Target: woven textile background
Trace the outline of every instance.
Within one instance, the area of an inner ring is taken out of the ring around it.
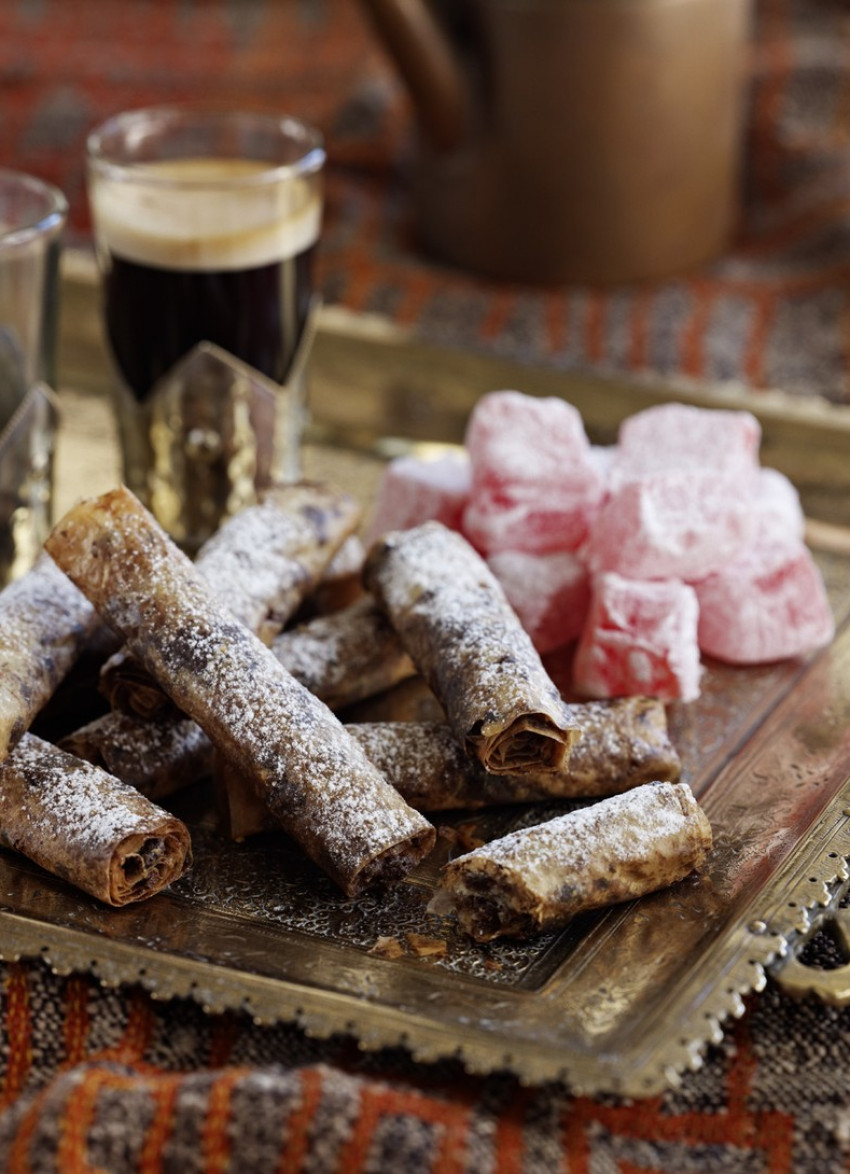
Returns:
[[[416,251],[405,200],[410,125],[406,98],[350,0],[0,0],[0,164],[38,173],[63,187],[72,204],[72,240],[88,240],[82,161],[84,135],[100,119],[122,108],[205,97],[243,107],[290,111],[317,123],[326,134],[329,151],[328,200],[321,277],[326,299],[354,309],[381,312],[433,339],[553,365],[729,380],[848,402],[847,293],[850,261],[850,11],[841,0],[760,0],[753,57],[746,199],[739,240],[731,253],[709,268],[671,283],[613,290],[519,288],[478,281],[425,261]],[[208,1017],[193,1005],[156,1003],[141,991],[105,991],[85,976],[57,977],[38,961],[0,966],[0,1170],[13,1174],[294,1172],[480,1174],[838,1174],[850,1169],[850,1011],[788,1001],[771,985],[677,1092],[633,1104],[572,1098],[561,1089],[522,1089],[509,1077],[469,1078],[452,1064],[415,1068],[400,1054],[361,1055],[349,1040],[311,1041],[294,1027],[261,1028],[238,1016]]]
[[[400,1054],[361,1055],[348,1041],[312,1042],[290,1027],[258,1029],[241,1017],[207,1017],[191,1004],[157,1005],[141,992],[103,992],[87,977],[57,978],[36,963],[3,970],[0,1135],[0,1168],[7,1174],[278,1174],[714,1174],[844,1174],[850,1165],[850,1013],[808,1003],[790,1004],[772,988],[754,1000],[747,1014],[709,1054],[703,1070],[685,1077],[681,1090],[630,1104],[572,1098],[558,1088],[524,1089],[507,1077],[471,1078],[451,1064],[414,1068]]]
[[[743,222],[735,248],[717,263],[678,281],[609,290],[513,287],[480,281],[424,261],[417,251],[407,213],[406,187],[411,125],[406,95],[372,37],[354,0],[3,0],[0,10],[0,164],[28,169],[60,184],[72,202],[74,235],[84,238],[87,226],[82,160],[86,132],[102,118],[128,106],[207,99],[242,107],[288,111],[314,121],[326,134],[330,160],[322,280],[326,298],[356,310],[380,311],[440,342],[476,347],[550,365],[728,380],[848,402],[848,283],[850,273],[850,14],[844,0],[757,0]]]

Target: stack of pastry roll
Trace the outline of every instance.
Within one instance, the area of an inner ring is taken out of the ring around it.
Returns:
[[[281,485],[265,492],[261,500],[230,518],[200,549],[194,564],[227,610],[266,643],[272,640],[318,586],[334,560],[355,536],[361,513],[353,499],[314,482]],[[66,736],[62,743],[67,749],[118,774],[151,798],[163,798],[209,772],[213,747],[200,726],[178,710],[142,662],[124,647],[106,661],[100,672],[101,688],[113,710]]]
[[[0,592],[0,842],[108,904],[121,905],[146,898],[171,883],[184,869],[191,859],[189,833],[183,823],[148,800],[122,781],[29,733],[30,725],[74,664],[97,623],[96,611],[46,554],[41,556],[30,571]]]
[[[583,739],[578,707],[569,707],[565,719],[559,718],[557,690],[547,696],[542,669],[527,635],[523,640],[511,622],[512,613],[496,579],[465,539],[436,521],[388,534],[372,548],[364,579],[387,612],[406,649],[443,706],[454,733],[491,776],[495,775],[521,799],[539,787],[548,797],[577,793],[610,795],[598,803],[494,841],[450,863],[443,872],[430,908],[433,913],[454,913],[462,929],[481,942],[502,936],[523,937],[562,925],[583,910],[640,896],[680,880],[702,864],[712,842],[709,824],[686,784],[632,778],[623,794],[625,769],[600,770],[600,762],[616,760],[606,721],[614,711],[584,708],[590,735]],[[589,762],[572,761],[581,743],[593,748]],[[675,759],[657,765],[676,775]]]
[[[448,722],[385,722],[349,724],[348,731],[410,804],[424,812],[551,799],[611,797],[590,808],[515,835],[452,863],[445,871],[432,906],[434,912],[455,912],[462,928],[481,941],[504,935],[523,936],[560,925],[583,909],[638,896],[682,878],[702,863],[712,840],[708,822],[685,785],[672,785],[680,774],[680,761],[668,737],[664,707],[657,699],[637,698],[567,707],[551,693],[538,660],[506,610],[499,586],[464,540],[434,523],[388,537],[370,553],[365,581],[383,605],[404,650],[440,697]],[[218,776],[219,797],[232,835],[237,839],[274,826],[267,810],[233,771]],[[333,682],[338,666],[338,644],[321,637],[341,619],[323,624],[297,654],[304,627],[289,634],[289,662],[320,692],[324,667]],[[362,600],[357,612],[368,615],[373,604]],[[559,743],[565,753],[552,753],[547,738]],[[499,864],[500,852],[510,859],[510,869]]]
[[[93,605],[45,553],[30,572],[0,595],[0,758],[0,841],[108,904],[121,905],[150,896],[175,880],[191,862],[190,836],[184,824],[153,802],[209,769],[209,742],[198,726],[175,710],[149,675],[125,651],[113,657],[103,678],[130,707],[151,717],[169,710],[163,721],[128,718],[116,711],[106,717],[102,755],[78,754],[79,740],[72,735],[59,747],[26,732],[83,652],[103,644],[104,626]],[[359,510],[351,499],[316,485],[275,488],[262,502],[231,519],[199,556],[228,607],[268,638],[276,634],[312,588],[359,521]]]
[[[356,896],[370,885],[392,882],[404,876],[434,846],[434,826],[402,800],[327,706],[296,681],[265,644],[223,604],[197,568],[169,539],[132,493],[122,488],[75,506],[54,529],[47,543],[48,552],[89,599],[106,622],[123,636],[130,653],[140,660],[179,710],[199,724],[228,768],[245,777],[279,823],[349,896]]]
[[[77,506],[57,525],[46,547],[74,590],[125,642],[101,674],[113,710],[61,741],[62,751],[128,783],[151,802],[202,776],[213,775],[225,824],[235,840],[271,827],[286,830],[348,896],[401,879],[433,848],[436,830],[424,815],[442,810],[560,799],[595,799],[600,819],[610,798],[632,793],[609,810],[615,840],[622,821],[646,825],[649,844],[657,830],[654,804],[681,772],[661,702],[644,698],[566,705],[487,566],[465,540],[436,522],[382,537],[367,555],[360,588],[352,588],[353,567],[364,557],[356,537],[357,508],[319,486],[301,485],[233,519],[190,563],[124,488]],[[571,917],[581,902],[536,901],[500,877],[487,883],[519,911],[469,918],[461,891],[481,889],[477,866],[454,861],[444,872],[434,909],[454,910],[462,928],[478,937],[537,932]],[[609,883],[607,900],[622,900],[684,875],[699,864],[706,847],[705,820],[699,812],[701,836],[682,833],[682,849],[673,868],[624,863],[632,889]],[[549,853],[550,887],[575,891],[569,872],[580,867],[568,854],[559,866]],[[394,707],[402,695],[436,720],[410,721]],[[529,862],[516,872],[533,877],[540,844],[528,837]],[[554,823],[548,838],[573,839],[574,825]],[[372,700],[384,720],[348,720],[367,715]],[[675,857],[669,835],[662,852]]]

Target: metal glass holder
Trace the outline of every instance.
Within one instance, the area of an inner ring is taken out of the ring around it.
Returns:
[[[52,520],[52,492],[55,439],[59,413],[56,396],[45,383],[37,383],[29,389],[0,434],[0,583],[4,583],[24,573],[36,559],[49,532]]]
[[[126,483],[154,513],[161,525],[184,548],[194,553],[225,519],[256,501],[257,492],[275,482],[296,480],[300,474],[300,448],[305,422],[307,365],[315,331],[316,305],[312,307],[285,383],[279,384],[209,340],[198,344],[159,379],[143,402],[138,402],[120,381],[117,390],[117,412]]]

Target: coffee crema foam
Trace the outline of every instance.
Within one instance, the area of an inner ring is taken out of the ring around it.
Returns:
[[[249,182],[270,169],[268,164],[245,160],[201,158],[134,164],[121,180],[95,174],[92,178],[90,195],[98,246],[129,261],[173,270],[206,271],[253,268],[294,257],[312,246],[318,240],[321,218],[321,196],[314,178],[291,176],[275,181]]]

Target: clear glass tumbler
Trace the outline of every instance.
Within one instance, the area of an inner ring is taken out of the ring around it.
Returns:
[[[313,271],[321,224],[324,152],[318,132],[296,119],[255,113],[225,113],[161,108],[127,112],[113,118],[90,134],[87,146],[90,207],[102,281],[105,330],[117,373],[117,402],[126,481],[179,542],[192,549],[269,480],[296,477],[304,409],[303,355],[313,299]]]
[[[59,257],[62,233],[67,217],[67,200],[58,189],[31,175],[0,169],[0,585],[26,571],[40,551],[52,520],[53,459],[57,413],[54,389],[56,376],[56,340],[59,294]]]

